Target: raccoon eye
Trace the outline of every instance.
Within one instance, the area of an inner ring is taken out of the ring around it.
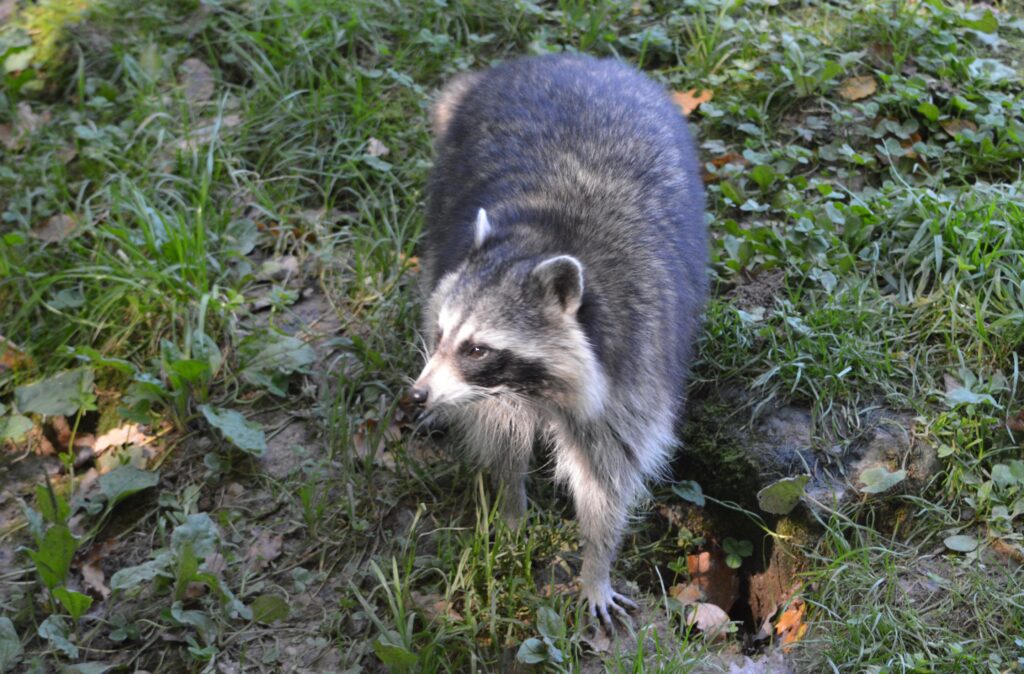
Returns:
[[[490,349],[479,345],[472,345],[466,351],[467,356],[475,360],[481,360],[490,354]]]

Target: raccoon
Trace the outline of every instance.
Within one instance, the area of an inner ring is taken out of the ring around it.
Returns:
[[[461,75],[444,88],[433,109],[436,162],[428,182],[426,218],[421,243],[421,273],[424,302],[422,333],[429,358],[408,396],[460,433],[466,449],[505,490],[504,517],[514,525],[527,510],[525,482],[534,445],[544,442],[551,450],[555,479],[571,492],[583,543],[581,591],[591,614],[606,626],[637,604],[612,588],[610,574],[631,509],[644,494],[647,480],[662,478],[676,441],[674,427],[683,407],[686,376],[708,288],[708,250],[702,181],[695,150],[682,114],[658,84],[622,62],[579,56],[545,56],[511,61],[485,71]]]

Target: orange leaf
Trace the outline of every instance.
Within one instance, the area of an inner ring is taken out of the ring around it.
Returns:
[[[713,96],[713,91],[709,89],[693,89],[683,92],[673,92],[672,99],[682,110],[685,115],[689,115],[698,109],[701,104],[712,100]]]
[[[854,101],[866,98],[874,94],[877,89],[877,84],[873,76],[869,75],[848,78],[840,85],[839,90],[840,96],[847,100]]]

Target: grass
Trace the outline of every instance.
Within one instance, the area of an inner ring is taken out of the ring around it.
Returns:
[[[937,452],[939,469],[921,493],[867,496],[820,511],[814,537],[798,542],[809,629],[784,655],[798,671],[1014,671],[1024,657],[1021,559],[1024,474],[1020,449],[1024,328],[1024,98],[1024,20],[1010,3],[974,7],[944,2],[734,3],[430,2],[271,0],[211,3],[47,0],[21,9],[1,34],[0,142],[0,428],[6,484],[0,547],[0,652],[18,652],[12,672],[101,663],[126,671],[288,670],[509,671],[527,642],[548,671],[706,671],[736,662],[739,641],[713,642],[686,628],[666,589],[686,578],[685,557],[735,533],[641,519],[624,547],[617,575],[651,606],[621,648],[595,655],[571,590],[578,553],[570,505],[543,478],[531,487],[537,506],[523,531],[505,529],[479,476],[442,452],[444,442],[415,436],[397,401],[417,366],[416,244],[431,153],[427,114],[431,93],[452,74],[524,53],[575,50],[632,61],[675,90],[710,88],[715,96],[691,117],[706,165],[715,281],[691,395],[697,409],[725,387],[749,392],[731,418],[740,427],[782,403],[812,410],[816,447],[850,445],[864,411],[880,406],[917,418],[914,434]],[[132,442],[76,465],[69,447],[130,422],[144,423],[156,440]],[[842,87],[853,76],[870,76],[876,90],[852,101]],[[942,542],[952,535],[971,536],[978,547],[957,553]],[[654,505],[680,509],[695,511],[664,488]]]

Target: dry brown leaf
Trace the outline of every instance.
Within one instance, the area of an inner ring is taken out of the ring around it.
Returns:
[[[81,570],[84,586],[98,594],[105,600],[109,597],[111,590],[105,584],[105,575],[102,569],[96,561],[87,561],[82,565]]]
[[[415,606],[431,621],[443,617],[455,622],[462,622],[464,619],[452,606],[451,602],[436,594],[426,594],[412,591],[410,596]]]
[[[869,75],[851,77],[843,81],[839,88],[839,93],[841,97],[847,100],[854,101],[861,100],[874,94],[877,89],[877,83],[873,76]]]
[[[684,605],[698,602],[704,597],[698,587],[691,582],[686,584],[679,584],[672,586],[669,590],[669,595],[679,601]]]
[[[677,91],[672,94],[672,99],[682,110],[684,114],[688,116],[698,109],[701,104],[708,102],[713,99],[713,91],[709,89],[692,89],[687,91]]]
[[[29,236],[35,239],[50,243],[60,242],[66,238],[74,231],[77,226],[77,221],[73,216],[65,214],[61,214],[51,217],[41,224],[38,224],[29,231]]]
[[[247,562],[252,566],[261,569],[265,568],[280,556],[283,544],[283,536],[278,534],[274,534],[273,531],[265,530],[260,533],[256,540],[249,548],[246,555]]]
[[[204,558],[204,567],[207,572],[217,575],[219,575],[227,569],[228,564],[224,556],[219,553],[212,553]]]
[[[10,370],[14,370],[24,365],[29,367],[32,363],[32,360],[18,345],[11,341],[0,335],[0,372],[6,369]]]
[[[730,622],[728,614],[717,605],[703,602],[698,602],[689,605],[686,616],[686,624],[694,626],[712,639],[719,639],[727,635]]]
[[[190,106],[206,102],[213,96],[215,89],[215,83],[212,71],[204,62],[196,58],[188,58],[181,64],[179,71],[186,98]]]
[[[1024,433],[1024,409],[1022,409],[1016,413],[1016,415],[1009,418],[1006,423],[1008,429],[1013,432],[1018,433]]]
[[[748,165],[747,160],[740,154],[736,152],[731,152],[711,159],[711,163],[718,169],[730,164],[738,164],[742,166]]]
[[[940,125],[946,133],[951,136],[955,136],[963,132],[964,128],[973,132],[977,130],[977,126],[973,121],[964,119],[949,119],[940,121]]]
[[[386,156],[390,153],[390,149],[381,141],[375,137],[371,137],[367,143],[366,150],[366,154],[373,157],[381,157]]]
[[[144,433],[140,424],[130,423],[110,430],[97,438],[93,447],[95,453],[99,454],[111,448],[117,448],[126,445],[135,445],[144,446],[154,441],[156,436]]]

